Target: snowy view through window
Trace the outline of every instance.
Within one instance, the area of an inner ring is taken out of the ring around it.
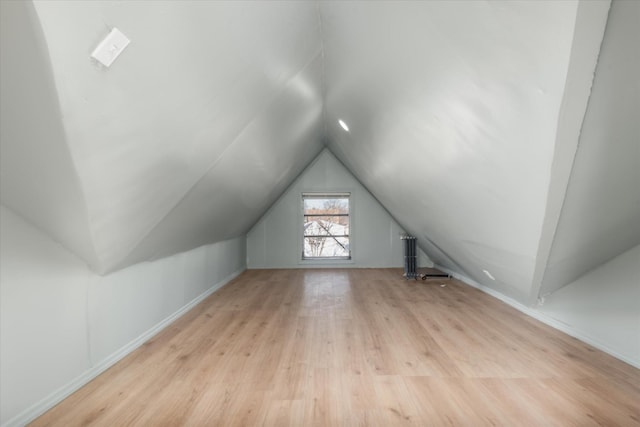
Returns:
[[[303,259],[325,258],[350,259],[349,232],[349,194],[332,195],[304,194],[303,199],[304,218],[303,249]]]

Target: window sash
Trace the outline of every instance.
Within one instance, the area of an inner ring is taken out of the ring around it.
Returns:
[[[349,237],[329,236],[318,236],[320,237],[305,236],[304,238],[303,259],[350,259]],[[325,247],[326,242],[334,240],[340,244],[332,247]]]
[[[303,237],[302,260],[326,259],[335,259],[346,260],[351,259],[350,240],[350,193],[302,193],[303,211]],[[346,200],[345,207],[347,212],[336,213],[322,212],[322,208],[315,208],[304,202],[309,199],[314,200]],[[331,225],[325,228],[321,222],[323,218],[329,223],[336,224],[340,226],[335,232],[340,234],[331,233]],[[335,241],[333,245],[325,247],[325,242]],[[316,222],[320,227],[312,227],[310,225]],[[341,222],[347,222],[343,224],[335,221],[342,218]],[[313,213],[307,212],[313,209]]]

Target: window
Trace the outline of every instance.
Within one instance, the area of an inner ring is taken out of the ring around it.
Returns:
[[[351,259],[350,242],[350,222],[349,211],[350,193],[303,193],[303,242],[302,259]]]

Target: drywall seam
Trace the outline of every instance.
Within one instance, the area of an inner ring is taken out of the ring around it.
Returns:
[[[625,356],[582,331],[572,326],[525,305],[493,289],[483,285],[473,280],[443,266],[436,265],[436,268],[449,274],[453,277],[468,285],[478,289],[485,293],[494,297],[526,315],[535,319],[549,326],[596,348],[634,367],[640,369],[640,361],[631,359]]]
[[[76,378],[26,409],[8,421],[0,427],[14,427],[23,426],[37,418],[112,366],[163,330],[209,296],[229,283],[247,269],[244,266],[230,274],[215,284],[209,289],[157,324],[89,369]]]
[[[278,92],[264,104],[248,123],[242,128],[230,143],[224,149],[203,173],[197,178],[165,213],[156,221],[148,229],[131,247],[129,251],[110,267],[108,272],[113,272],[126,267],[123,263],[147,238],[176,208],[180,205],[199,183],[203,181],[210,172],[219,162],[223,158],[225,154],[240,138],[244,133],[262,113],[268,109],[282,94],[289,85],[293,79],[305,71],[316,59],[320,54],[320,52],[316,52],[309,61],[306,62],[304,66],[291,76]]]
[[[607,0],[606,2],[582,2],[578,7],[571,53],[565,79],[565,87],[559,114],[554,152],[549,179],[546,202],[529,296],[527,303],[533,306],[539,297],[563,208],[577,153],[583,126],[592,92],[595,75],[606,29],[611,2]],[[594,38],[598,41],[597,51],[592,53]]]
[[[91,367],[94,359],[93,355],[92,340],[91,326],[90,301],[90,289],[93,284],[93,282],[99,280],[99,276],[94,276],[90,275],[87,279],[87,284],[84,289],[85,293],[85,302],[84,300],[85,308],[85,322],[86,326],[85,331],[85,337],[87,345],[86,352],[86,360],[85,362],[87,367]]]

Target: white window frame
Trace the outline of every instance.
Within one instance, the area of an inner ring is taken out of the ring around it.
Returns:
[[[353,193],[350,191],[305,191],[301,193],[300,202],[300,237],[299,241],[300,245],[300,249],[299,253],[301,257],[300,260],[301,263],[353,263]],[[349,256],[327,257],[311,257],[305,256],[304,251],[305,236],[304,227],[305,219],[308,215],[305,214],[304,205],[304,201],[309,198],[327,199],[336,198],[346,198],[349,202],[349,211],[347,215],[349,219],[349,234],[347,235],[349,243]]]

